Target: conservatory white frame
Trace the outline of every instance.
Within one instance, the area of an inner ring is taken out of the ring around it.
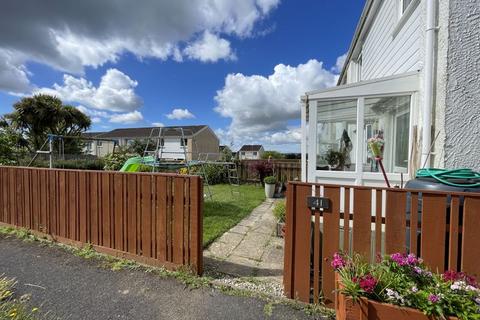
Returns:
[[[353,185],[385,186],[383,175],[378,172],[363,172],[364,139],[365,131],[358,128],[364,128],[364,104],[366,98],[387,97],[410,95],[410,117],[408,158],[410,163],[412,156],[412,140],[413,126],[417,123],[419,88],[419,72],[410,72],[404,74],[339,86],[324,90],[308,92],[302,99],[301,125],[302,135],[301,146],[302,182],[327,183]],[[349,99],[357,100],[356,162],[355,171],[335,171],[317,170],[317,106],[318,102],[322,102]],[[392,184],[400,184],[401,179],[408,179],[408,176],[403,176],[399,173],[386,173]],[[316,125],[308,125],[312,122]]]

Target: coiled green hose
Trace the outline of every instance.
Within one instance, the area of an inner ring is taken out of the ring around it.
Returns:
[[[480,173],[474,171],[466,168],[450,170],[445,169],[429,168],[419,169],[416,174],[416,178],[432,178],[444,184],[456,187],[480,187]],[[475,183],[466,184],[454,183],[447,180],[449,179],[479,180]]]

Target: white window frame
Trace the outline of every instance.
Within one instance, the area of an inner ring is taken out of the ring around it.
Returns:
[[[406,10],[403,9],[404,3],[405,0],[398,0],[397,3],[398,10],[397,8],[398,16],[398,22],[394,29],[393,28],[392,37],[395,38],[413,13],[420,3],[420,0],[411,0],[411,1],[405,9]]]
[[[305,178],[309,182],[315,182],[339,184],[372,185],[384,185],[383,177],[382,173],[363,171],[364,137],[364,102],[365,98],[401,96],[411,95],[410,107],[409,150],[408,158],[411,159],[412,136],[413,128],[412,120],[418,97],[419,83],[419,72],[413,72],[405,74],[340,86],[324,90],[311,92],[307,93],[308,99],[309,117],[308,122],[302,118],[302,132],[308,133],[302,136],[302,150],[307,150],[302,156],[302,162],[307,164],[308,171]],[[347,99],[357,99],[357,108],[356,167],[355,172],[324,171],[320,170],[316,170],[317,164],[317,104],[321,101],[344,100]],[[393,184],[400,182],[401,178],[401,173],[386,173]],[[307,140],[313,142],[307,144]],[[306,161],[307,153],[309,161]]]

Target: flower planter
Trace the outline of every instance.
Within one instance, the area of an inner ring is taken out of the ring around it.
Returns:
[[[274,197],[275,189],[275,184],[271,184],[265,183],[265,196],[268,198],[272,198]]]
[[[337,291],[336,292],[335,304],[336,318],[338,320],[381,320],[385,319],[394,320],[431,320],[436,319],[435,317],[426,315],[420,311],[412,308],[402,307],[390,304],[378,302],[365,298],[361,298],[355,303],[351,298],[344,295],[339,292],[342,287],[339,275],[335,274]],[[446,320],[459,320],[455,317],[447,317]]]

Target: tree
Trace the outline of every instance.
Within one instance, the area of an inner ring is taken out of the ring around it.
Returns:
[[[26,142],[30,153],[40,149],[47,137],[47,133],[68,136],[79,136],[91,126],[91,121],[89,117],[74,107],[69,105],[64,105],[59,98],[48,95],[39,94],[32,97],[23,98],[13,106],[14,112],[6,115],[5,118],[9,125],[21,135]],[[64,139],[65,153],[77,153],[81,150],[82,144],[78,139]]]

